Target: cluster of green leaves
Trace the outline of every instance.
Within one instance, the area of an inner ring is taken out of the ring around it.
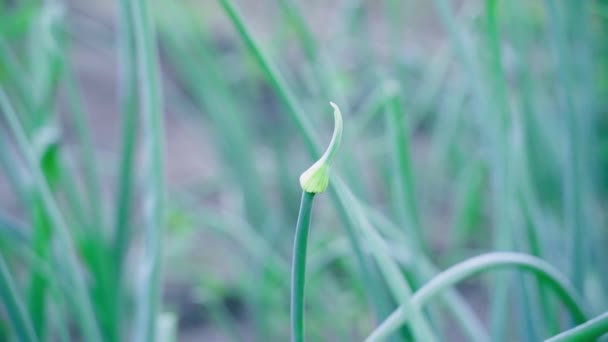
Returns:
[[[72,29],[66,20],[68,8],[60,2],[18,1],[1,5],[0,50],[0,109],[3,125],[0,137],[0,163],[20,208],[12,215],[6,210],[2,211],[1,263],[2,299],[8,299],[5,314],[14,329],[2,332],[0,339],[26,341],[69,340],[77,336],[88,341],[120,341],[132,332],[134,340],[152,341],[156,330],[160,279],[159,275],[163,193],[162,124],[155,35],[146,1],[123,1],[119,13],[121,43],[117,50],[121,59],[120,69],[123,128],[121,155],[115,201],[110,201],[102,183],[100,163],[80,85],[71,60]],[[135,226],[141,220],[146,228],[139,233],[144,237],[144,257],[137,268],[142,278],[134,299],[130,287],[134,277],[126,277],[127,256]],[[146,160],[142,172],[136,172],[134,155],[137,142]],[[137,179],[141,179],[141,197],[147,199],[141,215],[135,205]],[[65,130],[74,132],[71,149]],[[134,314],[137,318],[135,328],[131,323]]]
[[[333,168],[328,196],[319,196],[311,226],[306,288],[306,334],[309,340],[393,339],[398,340],[541,340],[607,310],[608,272],[601,272],[608,235],[603,207],[608,194],[606,95],[608,91],[607,25],[608,5],[602,1],[465,1],[457,10],[455,1],[341,1],[326,9],[309,2],[289,0],[193,2],[189,1],[119,1],[116,29],[120,104],[122,123],[121,147],[116,160],[100,160],[71,54],[72,39],[80,34],[68,25],[77,14],[60,2],[18,1],[0,5],[0,167],[19,209],[0,213],[0,340],[69,340],[77,335],[86,341],[155,340],[157,322],[163,321],[160,299],[163,284],[184,281],[194,288],[212,324],[223,331],[227,340],[286,340],[289,333],[289,263],[300,190],[296,177],[322,153],[332,123],[327,101],[337,102],[344,115],[344,138]],[[168,113],[190,113],[219,157],[205,156],[210,168],[219,173],[170,190],[165,202],[162,108]],[[400,33],[426,34],[407,23],[423,12],[442,32],[424,53]],[[517,272],[493,273],[456,288],[465,278],[506,266]],[[142,236],[142,257],[126,258],[136,236]],[[606,320],[602,316],[588,325],[601,332]],[[163,89],[155,64],[163,57]],[[73,132],[75,150],[68,148],[66,132]],[[135,162],[138,151],[143,155],[141,169]],[[171,267],[161,273],[162,256]],[[162,227],[170,229],[162,247]],[[245,315],[234,313],[235,300]],[[113,174],[112,181],[102,180],[101,174]],[[213,251],[197,260],[198,251]],[[114,191],[100,190],[113,183]],[[129,276],[133,268],[141,279]]]

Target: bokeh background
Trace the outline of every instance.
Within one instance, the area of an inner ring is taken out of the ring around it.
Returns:
[[[315,200],[308,259],[306,332],[310,341],[362,341],[398,304],[379,259],[389,259],[414,292],[436,273],[472,256],[491,251],[516,251],[535,255],[559,269],[579,293],[592,317],[608,308],[606,201],[608,190],[608,2],[601,0],[571,1],[337,0],[62,1],[6,0],[0,3],[0,250],[3,282],[0,305],[0,341],[22,341],[13,324],[13,313],[23,311],[39,341],[92,340],[94,329],[82,322],[95,322],[104,341],[130,341],[144,333],[147,311],[161,341],[283,341],[289,338],[289,279],[292,243],[301,190],[297,179],[329,141],[334,118],[328,101],[337,102],[344,116],[344,140],[332,171],[331,188]],[[440,341],[468,341],[476,339],[538,341],[573,324],[556,297],[540,280],[514,271],[472,277],[425,307],[424,313]],[[413,338],[405,327],[392,337],[396,342]]]

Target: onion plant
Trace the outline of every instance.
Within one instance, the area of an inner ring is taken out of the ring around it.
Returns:
[[[342,138],[343,125],[341,113],[337,105],[330,101],[330,103],[334,110],[334,114],[335,126],[331,140],[327,149],[320,159],[316,162],[300,176],[300,184],[302,188],[302,195],[295,233],[293,253],[291,284],[291,340],[294,342],[304,342],[304,301],[306,270],[306,258],[311,214],[314,196],[325,191],[329,183],[329,176],[330,166],[336,154],[341,142]]]

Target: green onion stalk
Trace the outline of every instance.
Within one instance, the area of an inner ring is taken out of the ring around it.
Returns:
[[[295,234],[293,253],[291,287],[291,338],[292,342],[304,342],[304,301],[306,258],[309,230],[313,201],[316,194],[324,192],[329,184],[329,177],[330,165],[334,158],[341,141],[343,126],[341,113],[337,105],[332,102],[329,102],[334,109],[334,116],[335,124],[333,134],[329,146],[320,159],[304,172],[300,175],[300,184],[303,189]]]

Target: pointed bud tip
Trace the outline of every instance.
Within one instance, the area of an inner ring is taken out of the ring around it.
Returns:
[[[300,185],[304,191],[312,193],[318,193],[326,191],[329,181],[329,173],[330,165],[336,153],[341,141],[343,126],[341,113],[339,107],[333,102],[329,102],[334,110],[335,125],[333,134],[329,145],[323,156],[300,176]]]

